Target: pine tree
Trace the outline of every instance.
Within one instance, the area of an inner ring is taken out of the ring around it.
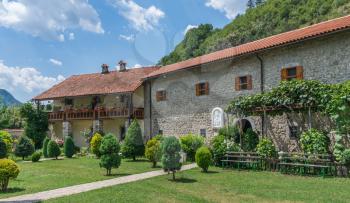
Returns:
[[[125,157],[129,158],[133,158],[133,160],[136,160],[136,157],[139,156],[143,156],[144,154],[145,148],[143,140],[142,133],[141,129],[137,121],[138,120],[134,120],[128,129],[126,135],[123,146],[122,147],[122,153]]]
[[[75,147],[74,142],[72,138],[73,137],[67,136],[64,143],[64,153],[66,157],[71,158],[72,158],[72,157],[74,154],[75,153],[74,148]]]
[[[179,141],[175,136],[165,137],[161,145],[162,151],[162,165],[164,170],[170,172],[172,172],[173,176],[173,180],[175,180],[175,175],[176,171],[181,169],[181,162],[180,164],[181,154],[180,156],[181,146]]]
[[[51,140],[52,141],[49,141],[47,149],[48,153],[48,156],[51,157],[55,157],[57,160],[57,158],[61,153],[60,149],[58,145],[55,141]]]
[[[120,148],[120,146],[116,138],[113,134],[109,134],[102,138],[100,149],[99,150],[101,154],[100,167],[102,167],[106,169],[107,173],[107,175],[111,175],[111,169],[113,168],[117,168],[120,166],[121,162],[121,158],[119,154]]]
[[[22,136],[19,141],[17,145],[16,144],[15,155],[19,157],[21,157],[24,161],[24,158],[33,154],[34,152],[34,145],[32,141],[28,137],[24,136]]]
[[[48,158],[47,147],[50,140],[48,137],[45,137],[44,141],[43,142],[43,151],[42,149],[43,153],[43,156],[46,158]]]
[[[248,9],[254,8],[255,6],[254,1],[252,0],[248,0],[247,5]]]
[[[265,1],[263,0],[256,0],[255,3],[256,6],[258,6],[262,5]]]

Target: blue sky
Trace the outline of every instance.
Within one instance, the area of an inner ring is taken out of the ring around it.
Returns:
[[[99,72],[102,63],[108,63],[111,69],[115,69],[117,62],[121,59],[127,61],[129,67],[146,66],[156,64],[161,57],[170,52],[179,41],[183,38],[186,28],[194,27],[202,23],[210,23],[220,28],[227,24],[239,13],[244,12],[247,0],[96,0],[0,0],[0,88],[6,89],[21,101],[26,101],[55,84],[74,74]]]

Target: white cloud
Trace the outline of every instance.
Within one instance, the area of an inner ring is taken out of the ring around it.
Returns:
[[[160,19],[164,18],[165,14],[163,11],[154,6],[153,5],[147,8],[144,8],[139,5],[132,0],[112,0],[112,5],[118,8],[120,15],[127,19],[134,28],[139,31],[144,31],[153,30],[155,26],[159,24]]]
[[[139,68],[144,67],[140,64],[135,64],[134,67],[131,68]]]
[[[133,42],[135,40],[135,36],[131,34],[132,35],[121,35],[123,34],[119,35],[120,39],[127,40],[125,41]]]
[[[204,4],[208,7],[211,7],[224,13],[225,13],[225,16],[229,19],[233,19],[240,13],[244,13],[244,12],[246,9],[247,0],[206,0],[206,4]]]
[[[64,41],[64,35],[68,29],[80,29],[91,32],[98,33],[104,33],[98,14],[94,8],[88,3],[88,0],[15,0],[11,1],[5,0],[0,0],[0,26],[24,32],[37,37],[41,37],[47,39],[52,39],[60,41]]]
[[[65,79],[61,74],[56,77],[51,77],[45,76],[35,68],[31,67],[10,67],[5,65],[3,61],[0,61],[0,87],[6,89],[10,91],[18,91],[22,92],[31,93],[41,91],[49,88]]]
[[[69,40],[74,40],[75,38],[75,34],[73,33],[69,33]]]
[[[49,61],[50,62],[54,65],[61,66],[64,64],[60,61],[56,59],[50,58]]]
[[[186,33],[190,30],[194,28],[198,28],[198,25],[188,25],[184,31],[183,34],[186,35]]]

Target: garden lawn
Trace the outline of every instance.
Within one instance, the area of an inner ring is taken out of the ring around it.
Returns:
[[[46,201],[49,202],[150,202],[297,202],[348,202],[350,198],[350,179],[340,178],[330,178],[306,177],[283,175],[279,173],[265,172],[241,171],[223,170],[219,168],[212,168],[211,172],[207,174],[201,173],[199,169],[195,169],[183,172],[177,174],[178,182],[171,181],[171,175],[165,176],[161,176],[141,181],[101,189],[79,194]]]
[[[80,157],[82,158],[78,158],[59,160],[49,160],[36,163],[28,162],[18,162],[21,171],[16,180],[10,180],[9,191],[5,193],[0,193],[0,199],[2,198],[43,191],[69,186],[113,178],[155,170],[159,170],[159,168],[151,168],[151,163],[144,160],[139,160],[135,162],[128,160],[123,160],[119,169],[112,169],[112,176],[105,176],[106,170],[99,167],[99,160],[94,158]]]

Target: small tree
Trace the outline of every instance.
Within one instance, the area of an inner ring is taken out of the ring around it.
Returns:
[[[0,130],[0,139],[1,139],[5,142],[7,151],[9,154],[12,150],[12,149],[14,141],[11,135],[11,134],[6,131],[4,131]]]
[[[197,165],[201,168],[203,172],[207,172],[210,165],[212,161],[212,155],[210,151],[207,147],[202,147],[198,149],[196,153],[195,158]]]
[[[151,161],[153,165],[151,166],[156,167],[158,160],[159,162],[161,158],[161,154],[160,141],[155,137],[153,138],[147,142],[145,152],[145,157]]]
[[[8,186],[9,181],[11,178],[13,179],[17,177],[20,171],[18,165],[13,161],[9,159],[0,159],[0,183],[1,191],[6,191]]]
[[[0,138],[0,159],[6,158],[7,156],[7,148],[6,143],[2,140],[4,139]]]
[[[71,158],[72,158],[73,154],[74,156],[75,150],[75,145],[73,140],[72,137],[68,136],[65,138],[64,147],[64,152],[66,157]]]
[[[17,145],[16,146],[15,151],[15,155],[19,157],[22,157],[22,160],[24,160],[24,158],[33,154],[34,152],[34,145],[32,141],[27,137],[26,136],[22,136],[19,141]]]
[[[133,120],[132,124],[130,126],[127,131],[126,135],[122,148],[122,155],[128,158],[133,158],[134,162],[135,161],[137,156],[143,156],[145,151],[145,147],[143,141],[142,132],[137,120]]]
[[[48,145],[48,144],[50,140],[48,137],[45,137],[44,141],[43,142],[43,156],[46,158],[50,157],[48,155],[47,149]]]
[[[303,133],[302,134],[300,140],[301,146],[303,150],[305,153],[324,154],[328,152],[329,138],[324,134],[320,132],[315,129],[311,129]]]
[[[175,137],[173,136],[169,136],[171,137],[165,137],[161,145],[162,151],[162,161],[163,169],[168,172],[172,172],[173,176],[173,180],[175,180],[175,175],[176,171],[181,169],[181,162],[180,164],[181,154],[180,156],[181,146],[179,140]]]
[[[113,168],[117,168],[120,166],[121,162],[121,158],[119,154],[120,148],[120,146],[116,138],[113,134],[109,134],[104,137],[103,137],[100,148],[101,159],[100,162],[100,167],[102,167],[106,169],[106,176],[111,175],[111,169]]]
[[[50,140],[48,144],[47,153],[48,151],[48,156],[51,157],[55,157],[56,160],[58,157],[61,153],[60,149],[58,145],[55,141],[51,140]]]
[[[188,134],[188,135],[180,137],[181,145],[182,150],[186,153],[190,161],[194,161],[195,159],[195,154],[198,148],[199,149],[204,143],[204,138],[199,135]]]
[[[99,133],[95,133],[92,138],[90,143],[90,147],[93,154],[94,153],[98,159],[100,156],[100,151],[99,151],[102,139],[103,138],[101,134]]]

